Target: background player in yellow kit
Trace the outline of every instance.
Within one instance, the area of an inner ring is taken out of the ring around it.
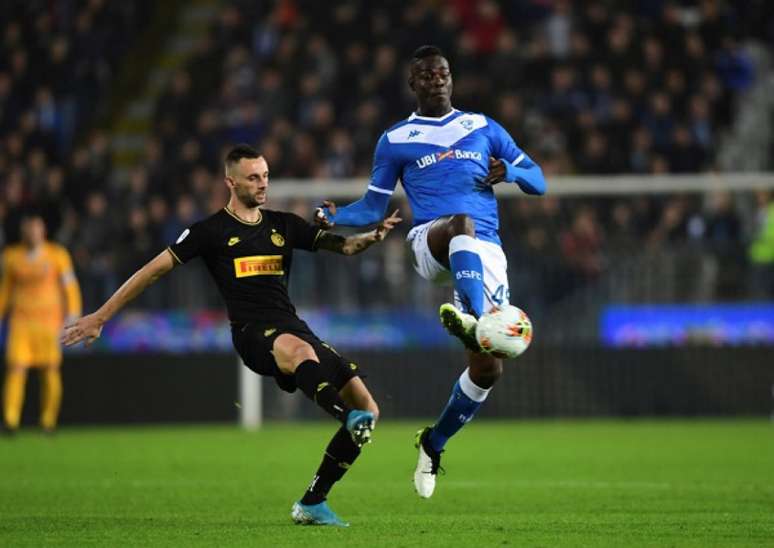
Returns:
[[[0,283],[0,319],[8,316],[8,335],[6,343],[6,371],[3,395],[4,425],[10,433],[19,427],[28,368],[39,367],[41,378],[41,406],[40,425],[46,431],[51,432],[56,428],[62,395],[62,386],[60,368],[62,357],[59,335],[66,318],[79,316],[81,312],[81,296],[69,253],[61,246],[46,240],[46,226],[39,214],[31,213],[23,217],[21,223],[21,243],[9,246],[2,253],[2,279]]]

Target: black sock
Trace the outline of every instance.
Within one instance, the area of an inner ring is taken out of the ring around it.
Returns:
[[[341,422],[344,423],[351,408],[343,401],[330,379],[326,378],[318,362],[311,360],[307,360],[298,365],[295,374],[296,383],[303,393],[329,414]]]
[[[322,461],[312,482],[302,498],[301,503],[307,505],[318,504],[326,499],[327,495],[334,483],[341,479],[359,455],[362,450],[353,442],[350,433],[342,426],[333,437],[327,447]]]

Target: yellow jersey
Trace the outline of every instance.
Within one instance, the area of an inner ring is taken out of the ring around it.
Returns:
[[[22,244],[9,246],[2,252],[2,278],[0,282],[0,317],[4,317],[8,312],[11,322],[28,320],[60,330],[65,316],[79,316],[81,312],[81,293],[74,274],[70,256],[65,248],[55,243],[46,242],[34,250]]]

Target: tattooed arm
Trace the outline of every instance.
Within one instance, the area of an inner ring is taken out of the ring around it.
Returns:
[[[317,248],[326,250],[345,255],[354,255],[363,251],[375,243],[382,241],[391,230],[402,220],[398,215],[398,210],[380,222],[375,229],[367,232],[354,234],[355,235],[345,236],[328,232],[323,232],[317,240]]]

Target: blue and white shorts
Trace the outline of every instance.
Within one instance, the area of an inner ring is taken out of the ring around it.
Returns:
[[[492,242],[476,239],[483,267],[484,301],[484,314],[492,308],[509,302],[509,289],[507,273],[507,259],[501,247]],[[439,220],[434,220],[414,227],[409,231],[407,238],[413,253],[414,268],[421,277],[438,285],[452,285],[452,279],[451,272],[434,258],[428,246],[427,237],[430,227]],[[454,303],[459,309],[462,305],[456,291],[454,291]]]

